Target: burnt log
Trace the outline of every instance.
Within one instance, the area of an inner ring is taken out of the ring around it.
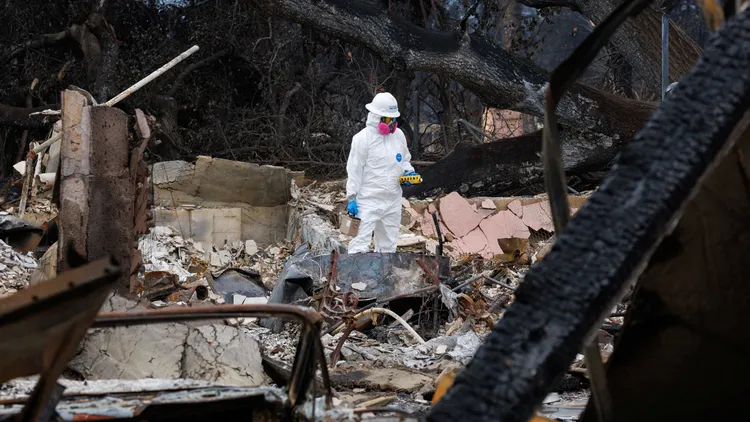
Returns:
[[[53,117],[41,115],[29,115],[32,113],[44,111],[45,109],[59,110],[59,104],[31,108],[10,106],[11,105],[0,104],[0,125],[4,125],[30,129],[40,128],[45,126],[52,121],[57,120],[57,117]]]
[[[459,144],[451,154],[424,170],[420,171],[424,181],[420,185],[404,188],[404,195],[421,197],[434,196],[453,191],[457,191],[465,196],[501,196],[517,194],[519,190],[529,186],[543,184],[543,168],[541,160],[542,148],[542,133],[540,131],[531,134],[497,141],[485,144],[469,146]],[[568,176],[595,171],[606,167],[612,162],[625,141],[591,133],[563,129],[561,133],[563,140],[563,162]]]

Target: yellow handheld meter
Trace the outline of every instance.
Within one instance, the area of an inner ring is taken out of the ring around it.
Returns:
[[[400,185],[401,184],[405,184],[403,183],[408,182],[413,185],[415,184],[419,184],[423,181],[420,175],[415,175],[417,176],[401,176],[399,180]]]

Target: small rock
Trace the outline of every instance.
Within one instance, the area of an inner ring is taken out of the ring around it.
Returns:
[[[352,288],[356,290],[363,291],[367,288],[367,284],[363,282],[359,282],[357,283],[353,283],[351,286]]]
[[[549,394],[548,394],[545,399],[544,398],[543,404],[548,404],[557,402],[561,401],[561,397],[558,393],[554,392],[553,392]]]
[[[253,240],[247,240],[245,243],[245,254],[248,255],[253,255],[258,252],[258,250],[257,243]]]

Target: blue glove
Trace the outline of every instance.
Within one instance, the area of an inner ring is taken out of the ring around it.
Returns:
[[[357,204],[356,201],[349,201],[347,205],[347,212],[351,214],[356,216],[358,212]]]
[[[405,174],[404,176],[418,176],[418,173],[412,171]],[[405,180],[404,185],[410,186],[411,184],[410,182],[406,181]]]

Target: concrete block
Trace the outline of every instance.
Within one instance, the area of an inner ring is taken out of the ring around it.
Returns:
[[[190,238],[192,233],[191,228],[191,211],[184,209],[166,209],[160,208],[154,210],[154,226],[161,226],[170,227],[181,233],[184,238]]]
[[[258,246],[264,248],[286,237],[287,226],[289,215],[289,208],[286,204],[273,207],[242,207],[242,225],[241,240],[255,240]]]
[[[93,174],[98,177],[120,177],[127,173],[130,158],[128,132],[128,117],[122,110],[112,107],[96,106],[90,108],[91,118],[91,138],[89,154],[89,161],[91,169],[97,169]]]
[[[220,208],[214,209],[213,232],[213,242],[219,249],[226,244],[241,240],[242,228],[242,210],[239,208]]]
[[[199,209],[190,211],[190,226],[191,230],[190,235],[193,239],[209,245],[213,243],[213,235],[214,213],[214,209]]]
[[[164,185],[172,183],[175,183],[186,186],[192,184],[195,168],[194,164],[179,160],[170,161],[155,163],[152,167],[150,173],[155,185]],[[165,188],[169,188],[169,186],[162,186]]]

